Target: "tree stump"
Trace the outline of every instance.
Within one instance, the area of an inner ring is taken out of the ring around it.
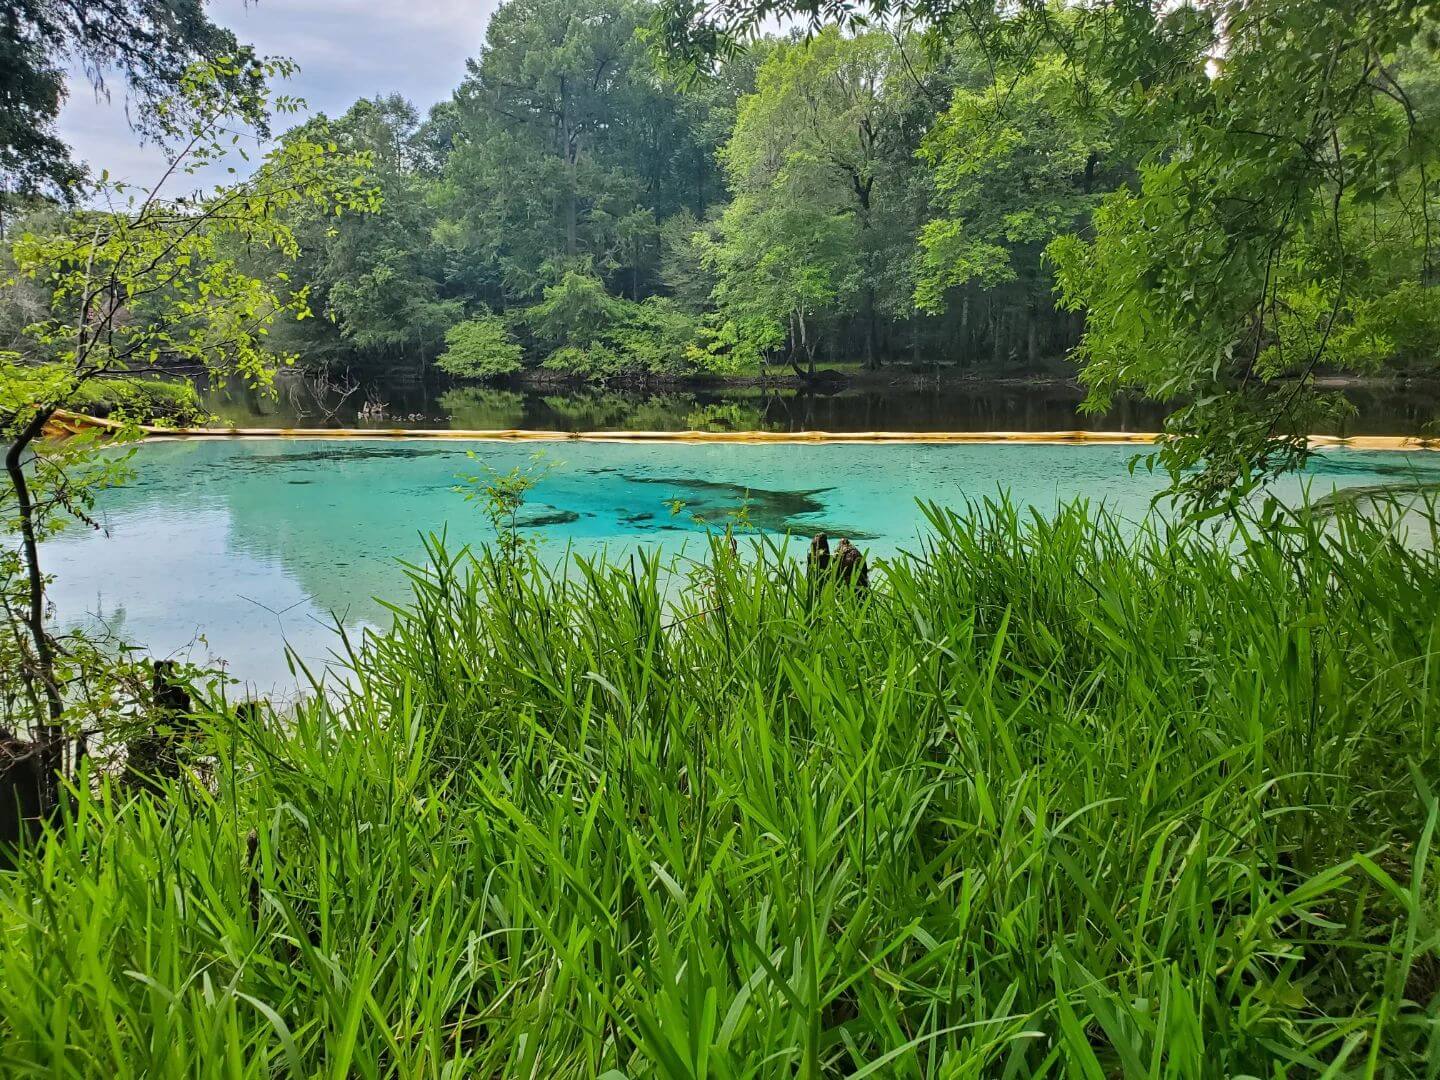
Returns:
[[[163,781],[178,779],[180,774],[178,747],[180,740],[193,730],[192,701],[188,688],[176,677],[175,661],[154,661],[152,671],[150,729],[127,742],[126,776],[131,785],[155,792],[162,790]]]
[[[36,744],[20,738],[6,729],[0,729],[0,868],[11,869],[14,865],[12,851],[38,835],[45,813],[45,781],[43,757],[38,751]]]
[[[809,549],[807,573],[811,581],[822,582],[832,576],[839,583],[861,590],[868,588],[868,568],[863,553],[846,538],[841,539],[833,553],[830,548],[828,535],[820,533],[813,538]]]
[[[847,539],[842,538],[837,547],[834,558],[838,579],[858,590],[868,589],[868,568],[863,553]]]
[[[823,532],[816,535],[812,540],[809,551],[808,562],[808,574],[813,578],[823,577],[829,570],[831,562],[831,555],[828,536]]]

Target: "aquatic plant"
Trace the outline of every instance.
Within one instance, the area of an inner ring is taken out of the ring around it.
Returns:
[[[216,699],[204,711],[213,765],[153,797],[90,779],[77,785],[68,823],[0,880],[0,1062],[7,1074],[676,1077],[896,1077],[1432,1075],[1440,1043],[1440,916],[1435,852],[1440,562],[1342,506],[1324,521],[1275,513],[1218,537],[1152,523],[1138,533],[1081,506],[1045,519],[1002,504],[934,514],[924,549],[885,564],[865,592],[808,580],[803,560],[760,540],[736,559],[719,543],[707,588],[672,594],[658,559],[547,566],[434,546],[391,630],[346,643],[351,679],[277,717]]]
[[[468,451],[466,457],[479,463],[480,473],[458,475],[456,490],[465,500],[476,504],[495,532],[495,550],[507,564],[514,564],[520,556],[533,550],[535,541],[520,532],[524,523],[520,517],[529,493],[556,466],[542,449],[533,453],[528,463],[502,473],[484,463],[476,451]]]

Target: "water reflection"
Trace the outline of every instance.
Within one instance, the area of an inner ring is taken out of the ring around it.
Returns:
[[[57,577],[51,594],[62,622],[101,620],[116,633],[162,655],[193,648],[230,661],[239,676],[267,687],[287,678],[283,642],[316,671],[339,645],[330,628],[383,625],[386,600],[404,599],[407,563],[424,562],[423,536],[444,533],[451,548],[484,543],[494,536],[482,516],[455,492],[457,477],[485,465],[502,473],[527,463],[535,447],[517,442],[258,440],[156,440],[140,448],[133,483],[103,493],[94,513],[103,530],[74,529],[46,542],[45,561]],[[1100,501],[1124,519],[1145,515],[1164,478],[1128,468],[1136,449],[1125,446],[746,445],[733,443],[679,446],[596,442],[548,447],[554,467],[529,497],[522,523],[544,558],[632,556],[640,545],[667,558],[705,549],[704,532],[733,523],[772,534],[849,536],[878,558],[912,546],[928,530],[919,499],[957,508],[1004,491],[1019,505],[1047,510],[1075,497]],[[1275,493],[1297,502],[1305,485],[1322,498],[1337,486],[1440,485],[1440,455],[1335,452],[1317,455],[1308,476],[1283,480]]]
[[[223,423],[236,426],[372,426],[445,427],[458,429],[635,430],[907,431],[1074,430],[1154,431],[1161,427],[1167,408],[1150,401],[1122,397],[1104,414],[1082,412],[1083,391],[1071,384],[974,382],[924,385],[901,379],[894,385],[864,385],[828,391],[752,387],[679,390],[628,390],[567,387],[526,388],[431,385],[415,381],[373,384],[343,401],[317,402],[313,394],[284,387],[275,399],[236,388],[210,394],[207,402]],[[1440,388],[1430,384],[1346,389],[1357,412],[1330,434],[1414,434],[1440,414]],[[384,405],[384,420],[359,420],[360,409],[367,403]]]

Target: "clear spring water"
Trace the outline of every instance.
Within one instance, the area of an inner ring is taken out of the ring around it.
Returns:
[[[400,562],[422,557],[421,535],[446,529],[451,545],[483,542],[492,535],[480,512],[456,493],[457,475],[525,465],[537,444],[276,439],[155,441],[136,453],[134,483],[105,493],[97,510],[103,532],[75,529],[46,544],[44,558],[57,579],[53,593],[60,619],[73,625],[101,621],[117,635],[161,655],[224,659],[232,673],[266,693],[290,685],[282,644],[321,668],[336,645],[334,623],[357,627],[384,621],[378,598],[403,600],[407,591]],[[769,532],[849,536],[876,557],[912,546],[925,527],[918,499],[953,505],[1007,491],[1016,502],[1046,508],[1083,496],[1132,518],[1143,516],[1162,479],[1128,468],[1137,448],[1117,445],[865,445],[615,444],[589,442],[540,444],[552,469],[530,494],[523,520],[543,552],[624,553],[637,544],[697,550],[705,527],[695,516],[720,524],[747,500],[752,524]],[[1306,481],[1314,498],[1341,486],[1440,480],[1440,455],[1333,452],[1318,456],[1307,478],[1285,480],[1277,493],[1297,500]]]

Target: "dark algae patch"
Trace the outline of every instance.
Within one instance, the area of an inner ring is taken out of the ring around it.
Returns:
[[[824,521],[796,521],[799,517],[824,513],[826,505],[816,497],[833,489],[828,487],[805,490],[780,490],[750,487],[724,482],[682,477],[655,477],[621,474],[626,481],[637,484],[663,486],[677,493],[675,497],[685,504],[684,510],[708,519],[739,510],[748,503],[749,522],[761,532],[811,534],[822,531],[855,539],[875,539],[873,534]],[[625,520],[641,520],[633,516]]]
[[[543,528],[574,523],[581,518],[578,512],[547,506],[537,506],[520,511],[517,517],[516,526],[520,528]]]

